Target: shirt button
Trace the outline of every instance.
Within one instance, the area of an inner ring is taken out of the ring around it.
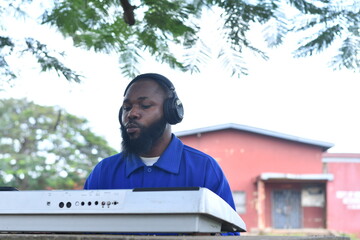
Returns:
[[[152,168],[148,168],[147,171],[147,172],[151,173],[149,172],[152,172]]]

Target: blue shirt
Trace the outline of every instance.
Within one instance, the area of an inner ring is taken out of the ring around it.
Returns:
[[[126,157],[121,153],[106,158],[97,164],[87,179],[85,183],[84,189],[126,189],[141,188],[172,187],[204,187],[209,189],[218,195],[228,203],[231,207],[235,208],[231,190],[227,180],[222,170],[219,165],[213,158],[206,154],[183,144],[174,134],[169,145],[157,161],[153,166],[146,166],[137,155],[131,154]]]

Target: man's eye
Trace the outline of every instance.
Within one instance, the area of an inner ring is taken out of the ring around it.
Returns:
[[[152,106],[150,105],[142,105],[142,108],[144,109],[148,109]]]
[[[125,106],[123,106],[123,110],[126,111],[130,111],[131,109],[131,107]]]

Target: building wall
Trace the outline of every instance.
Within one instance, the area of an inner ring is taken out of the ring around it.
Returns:
[[[328,219],[328,229],[358,234],[356,235],[360,238],[360,154],[326,154],[323,159],[326,170],[334,175],[334,180],[328,183],[327,189],[328,203],[328,209],[327,213]]]
[[[183,142],[188,145],[198,149],[214,157],[219,163],[224,171],[233,191],[246,191],[246,213],[241,215],[247,225],[248,229],[257,228],[259,223],[259,219],[257,215],[256,206],[258,194],[257,183],[257,179],[261,173],[267,172],[300,174],[309,173],[322,173],[322,164],[321,160],[322,154],[322,149],[318,147],[253,133],[236,130],[229,129],[224,130],[180,137]]]

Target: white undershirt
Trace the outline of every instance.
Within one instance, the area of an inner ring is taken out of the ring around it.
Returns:
[[[140,157],[143,162],[146,166],[153,166],[153,164],[155,164],[158,160],[160,157],[160,156],[156,157],[149,157],[151,158],[145,157]]]

